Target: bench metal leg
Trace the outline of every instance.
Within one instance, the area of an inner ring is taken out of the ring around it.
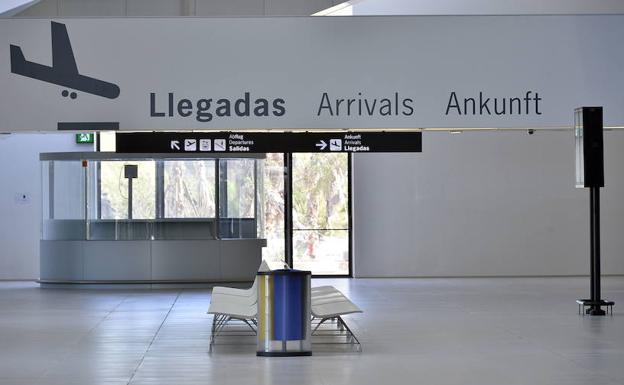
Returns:
[[[335,334],[335,336],[343,335],[342,332],[346,332],[347,341],[344,343],[329,343],[318,342],[318,344],[351,344],[357,346],[357,351],[360,352],[362,351],[362,347],[360,342],[353,332],[348,326],[344,320],[339,316],[335,317],[330,317],[321,319],[314,329],[311,334],[313,336],[322,334],[318,334],[320,326],[328,321],[331,323],[336,323],[336,328],[340,334]],[[316,318],[312,317],[312,321]]]
[[[230,321],[237,320],[242,322],[250,328],[254,335],[257,335],[257,321],[254,319],[248,319],[236,318],[225,315],[219,314],[215,314],[213,317],[213,322],[212,324],[210,341],[209,352],[212,352],[213,347],[215,344],[216,337],[220,335]]]

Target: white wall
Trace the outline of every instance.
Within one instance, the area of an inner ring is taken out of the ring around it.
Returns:
[[[40,177],[38,156],[39,152],[54,151],[87,151],[84,146],[74,145],[72,134],[18,134],[0,140],[0,214],[0,279],[37,279],[39,275],[39,245],[41,208]],[[18,17],[83,17],[94,16],[98,17],[113,16],[235,16],[288,15],[297,16],[308,15],[337,4],[339,0],[147,0],[42,0],[16,16]],[[30,204],[16,204],[14,196],[18,192],[30,193]]]
[[[58,134],[16,134],[0,136],[0,279],[37,279],[39,275],[39,249],[41,210],[41,174],[39,160],[39,152],[88,151],[93,150],[91,145],[76,145],[73,134],[60,133]],[[22,193],[28,196],[26,203],[16,202],[16,194]]]
[[[466,133],[459,135],[444,133],[425,133],[423,154],[406,155],[368,154],[354,156],[354,248],[356,276],[557,275],[588,273],[588,192],[573,188],[573,140],[570,132],[539,132],[532,136],[521,133]],[[42,151],[69,151],[76,148],[70,135],[51,136],[21,134],[0,140],[0,181],[0,278],[36,278],[38,274],[38,252],[40,195],[38,153]],[[306,15],[341,2],[326,0],[177,0],[43,0],[19,16],[34,17],[94,16],[209,16]],[[578,0],[508,0],[444,1],[366,0],[354,4],[354,15],[394,14],[624,13],[624,2],[617,0],[586,1]],[[624,274],[624,237],[620,234],[624,224],[624,171],[624,154],[617,152],[624,143],[624,132],[606,133],[606,187],[603,191],[603,271],[608,274]],[[25,205],[14,203],[16,192],[30,192],[32,202]]]
[[[412,0],[355,0],[353,4],[353,15],[497,15],[530,14],[601,14],[624,13],[624,2],[620,0],[420,0],[416,1]]]
[[[588,191],[574,189],[574,154],[572,132],[538,132],[532,136],[522,133],[425,133],[422,154],[367,154],[354,156],[354,252],[356,276],[567,275],[586,274],[588,270]],[[72,134],[13,134],[0,140],[0,181],[0,279],[37,279],[39,270],[38,252],[41,198],[38,153],[49,151],[87,151],[89,146],[76,145]],[[624,146],[624,132],[605,132],[606,186],[602,193],[603,269],[606,274],[624,274],[624,238],[621,233],[624,226],[624,153],[618,150]],[[30,202],[25,204],[15,202],[17,192],[30,195]]]
[[[589,274],[589,191],[574,188],[574,141],[572,132],[537,132],[531,136],[523,132],[424,133],[422,154],[368,154],[355,156],[353,164],[354,208],[354,250],[355,276],[362,277],[416,276],[567,275]],[[603,272],[607,274],[624,274],[624,151],[624,131],[605,132],[606,187],[602,194],[602,238]]]

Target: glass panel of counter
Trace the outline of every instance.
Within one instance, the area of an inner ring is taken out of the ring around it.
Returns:
[[[89,236],[88,240],[191,240],[218,239],[215,235],[215,219],[160,219],[158,220],[93,220],[88,222]]]
[[[40,155],[42,174],[42,240],[201,240],[224,239],[253,239],[263,235],[262,224],[257,219],[263,203],[262,190],[258,176],[263,166],[263,155],[252,155],[246,158],[221,156],[194,158],[188,154],[178,157],[167,154],[151,154],[145,157],[134,154],[100,153],[49,153]],[[125,172],[128,166],[136,169],[132,175]]]
[[[62,220],[49,219],[44,221],[42,239],[47,240],[194,240],[217,239],[250,239],[257,238],[257,224],[254,218],[222,218],[218,220],[219,226],[218,236],[215,235],[216,223],[217,219],[180,219],[136,220],[72,220],[68,219]]]

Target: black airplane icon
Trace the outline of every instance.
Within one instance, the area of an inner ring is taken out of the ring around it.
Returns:
[[[11,68],[12,73],[35,79],[106,98],[114,99],[118,97],[120,93],[119,87],[115,84],[79,74],[76,62],[65,24],[52,21],[51,26],[52,50],[52,67],[36,63],[25,60],[21,47],[10,44]],[[61,94],[65,97],[69,95],[73,99],[77,98],[77,93],[63,90]]]

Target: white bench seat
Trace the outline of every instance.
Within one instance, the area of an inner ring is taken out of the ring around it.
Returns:
[[[258,293],[258,277],[256,276],[253,285],[248,289],[244,289],[224,287],[214,287],[209,308],[207,313],[213,315],[213,320],[210,347],[211,351],[214,343],[214,339],[231,320],[239,320],[246,324],[256,334],[258,307],[257,299]],[[320,325],[329,320],[336,319],[341,330],[345,329],[361,349],[361,345],[341,317],[348,314],[362,313],[361,309],[347,298],[344,294],[332,286],[327,285],[311,288],[311,308],[312,318],[320,321],[314,331],[318,329]],[[258,271],[270,271],[268,264],[263,260]]]

